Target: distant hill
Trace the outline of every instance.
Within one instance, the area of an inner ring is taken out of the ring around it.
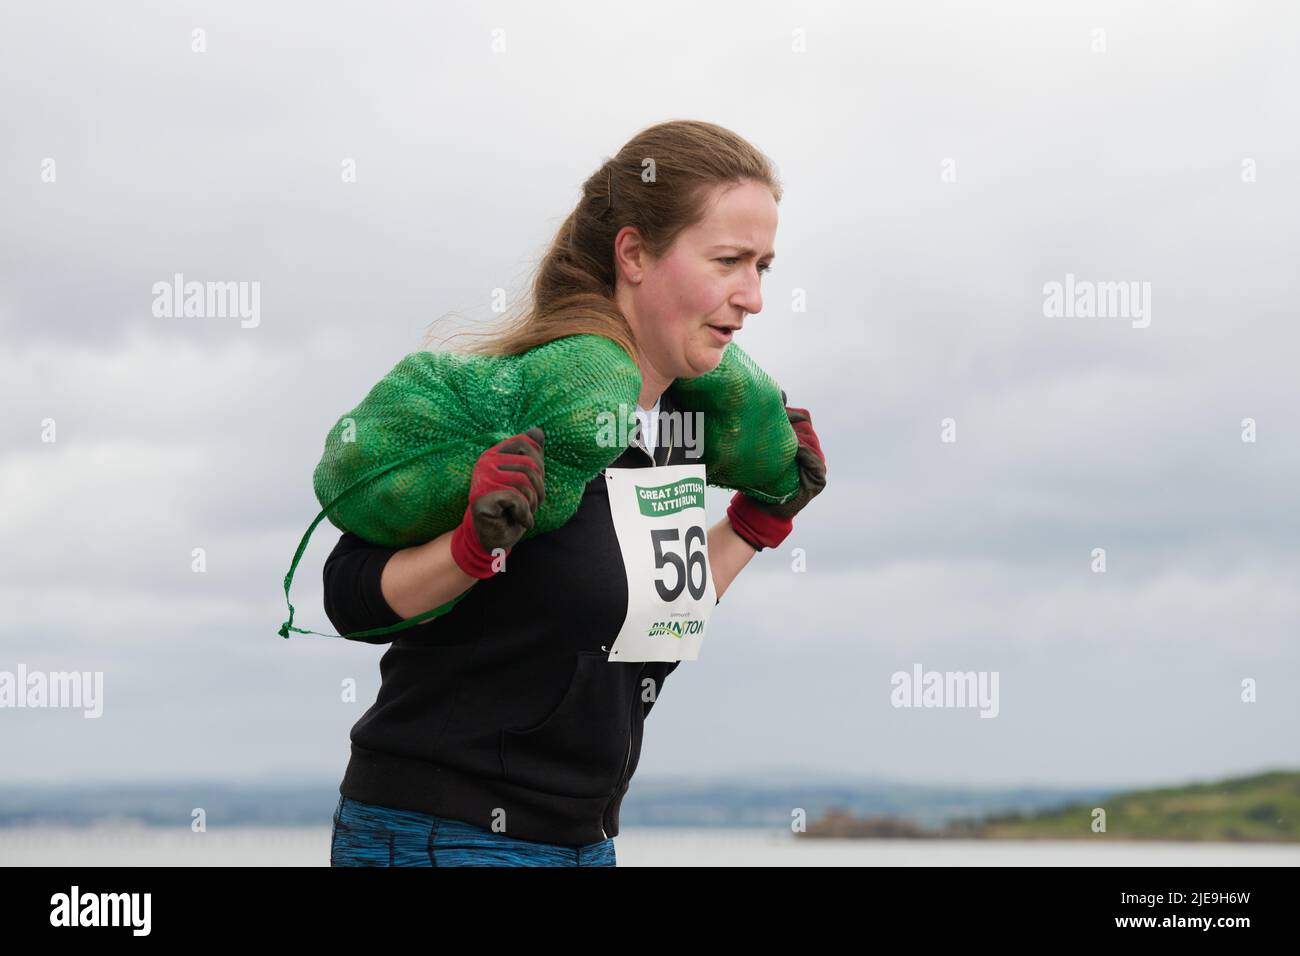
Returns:
[[[1093,805],[1077,804],[1051,812],[1028,815],[1011,814],[986,818],[984,822],[990,838],[1073,838],[1147,839],[1183,841],[1300,841],[1300,771],[1278,771],[1208,783],[1114,794],[1096,805],[1106,810],[1106,833],[1091,832]]]
[[[837,806],[855,814],[884,814],[923,826],[936,826],[957,817],[1030,811],[1100,798],[1105,791],[1079,788],[984,788],[898,783],[872,778],[836,777],[822,773],[787,770],[719,777],[635,777],[620,813],[620,827],[772,827],[789,831],[796,810],[810,820]],[[214,781],[165,784],[52,786],[0,785],[0,827],[42,824],[69,826],[134,822],[146,825],[189,827],[193,808],[204,808],[208,827],[263,825],[269,826],[328,825],[338,798],[338,781],[284,785],[243,783],[235,784]]]
[[[917,826],[915,821],[886,815],[857,817],[837,807],[810,823],[805,837],[1049,839],[1300,842],[1300,771],[1272,771],[1245,777],[1174,787],[1117,792],[1101,798],[1075,801],[1049,809],[989,814],[953,819],[938,827]],[[1105,810],[1105,832],[1093,832],[1094,808]]]
[[[203,808],[209,830],[221,826],[258,826],[329,825],[338,798],[337,785],[303,785],[276,788],[199,782],[166,784],[59,786],[32,786],[12,785],[0,787],[0,827],[40,825],[63,826],[134,823],[151,826],[190,827],[194,808]]]
[[[838,808],[851,814],[885,816],[906,820],[920,827],[937,827],[955,819],[992,814],[1025,813],[1100,798],[1110,790],[1083,788],[1024,787],[1008,788],[915,784],[876,779],[838,779],[823,775],[811,775],[801,780],[790,775],[746,776],[727,779],[664,778],[644,781],[635,778],[621,810],[620,826],[677,826],[772,827],[789,830],[796,809],[809,821]]]

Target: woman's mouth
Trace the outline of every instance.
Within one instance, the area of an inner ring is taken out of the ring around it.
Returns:
[[[710,329],[719,342],[725,344],[731,341],[734,333],[732,329],[720,326],[708,325]]]

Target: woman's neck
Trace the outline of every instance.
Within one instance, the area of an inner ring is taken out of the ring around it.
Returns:
[[[647,366],[642,367],[642,384],[637,403],[644,409],[650,409],[658,402],[661,396],[671,383],[671,380],[663,378],[652,368]]]

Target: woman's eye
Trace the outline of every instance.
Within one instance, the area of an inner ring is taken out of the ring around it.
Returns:
[[[729,265],[739,261],[739,257],[722,257],[717,260]],[[771,271],[771,266],[768,264],[760,264],[758,268],[759,274],[765,274]]]

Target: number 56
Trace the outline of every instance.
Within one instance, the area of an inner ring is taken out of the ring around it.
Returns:
[[[662,579],[656,578],[655,587],[662,600],[670,603],[680,595],[684,587],[689,587],[690,596],[697,601],[705,594],[707,568],[705,554],[702,548],[691,549],[692,541],[698,541],[702,546],[705,536],[701,526],[692,526],[686,530],[685,543],[686,559],[674,551],[665,553],[662,546],[666,542],[679,540],[679,529],[651,529],[650,534],[654,550],[656,570],[671,564],[677,569],[677,581],[671,589],[666,587]],[[699,581],[697,586],[694,571],[699,568]]]

